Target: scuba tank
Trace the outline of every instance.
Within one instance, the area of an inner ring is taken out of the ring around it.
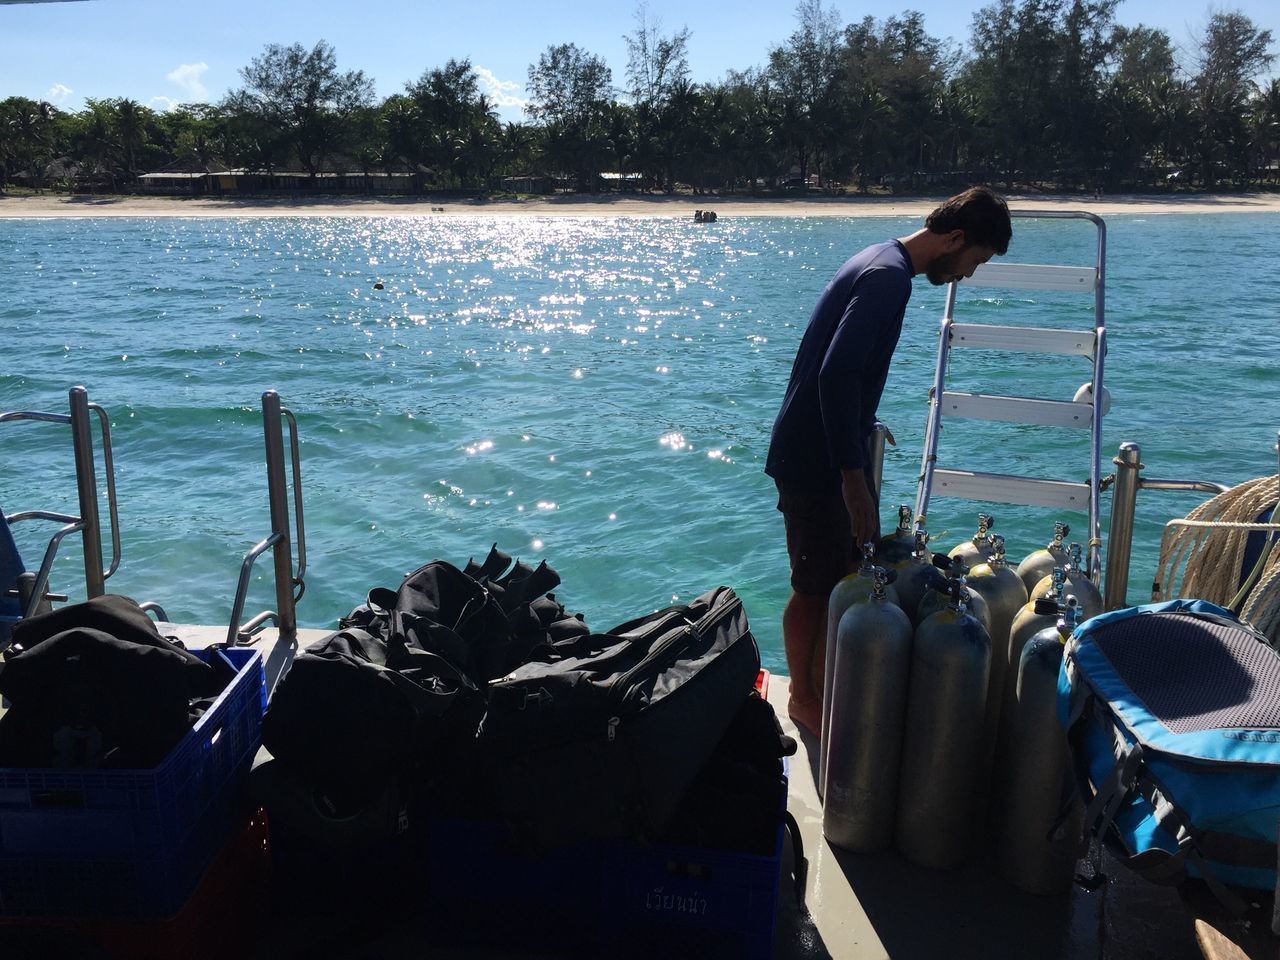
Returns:
[[[900,605],[909,617],[915,613],[922,597],[933,586],[945,584],[946,579],[933,563],[933,555],[927,547],[928,535],[924,530],[917,530],[914,535],[915,539],[915,548],[910,558],[899,566],[897,579],[895,583]]]
[[[1065,572],[1064,592],[1076,596],[1079,607],[1079,620],[1082,622],[1103,612],[1103,600],[1097,587],[1089,577],[1083,565],[1081,547],[1079,543],[1071,543],[1069,552],[1071,560]],[[1034,595],[1043,595],[1052,585],[1050,578],[1040,580],[1035,589]]]
[[[837,642],[837,629],[843,615],[849,607],[856,603],[866,602],[877,582],[875,573],[884,571],[873,564],[875,545],[867,542],[863,547],[863,561],[859,569],[841,580],[833,589],[829,598],[823,676],[822,725],[820,735],[819,772],[825,769],[825,755],[829,725],[832,683]],[[897,603],[896,590],[882,582],[882,589],[890,602]],[[819,797],[823,796],[823,776],[818,777]],[[889,579],[886,573],[882,580]]]
[[[1006,661],[1012,667],[1017,663],[1023,646],[1035,634],[1044,629],[1055,625],[1059,616],[1060,606],[1064,601],[1064,590],[1066,571],[1064,567],[1054,567],[1049,579],[1050,587],[1041,594],[1033,597],[1019,609],[1011,624]],[[1052,606],[1041,605],[1044,600],[1052,601]]]
[[[933,589],[926,590],[919,603],[912,619],[914,624],[918,625],[933,614],[945,610],[949,602],[950,593],[949,586],[951,582],[959,582],[963,589],[962,593],[969,611],[983,626],[990,633],[991,625],[989,608],[982,596],[967,589],[966,565],[963,559],[951,557],[945,558],[940,555],[934,555],[934,565],[945,572],[947,580],[940,584],[933,584]]]
[[[881,537],[878,542],[876,548],[881,564],[886,567],[896,567],[910,557],[914,549],[915,539],[911,531],[912,512],[910,507],[904,504],[898,507],[898,526],[892,533]]]
[[[964,559],[970,569],[986,561],[994,551],[989,536],[989,531],[994,525],[995,519],[993,515],[982,513],[978,513],[978,528],[971,540],[962,543],[953,548],[947,555]]]
[[[909,861],[932,868],[951,868],[963,863],[975,834],[975,801],[979,791],[981,740],[991,656],[991,639],[980,623],[966,611],[959,584],[953,585],[949,608],[924,620],[915,633],[911,663],[895,837],[897,848]]]
[[[990,559],[972,570],[967,579],[967,585],[970,590],[983,596],[990,610],[992,651],[988,693],[982,733],[984,748],[981,759],[984,790],[994,760],[999,727],[999,713],[1003,703],[1003,689],[1008,668],[1007,651],[1012,621],[1028,598],[1021,580],[1004,559],[1004,537],[998,534],[991,536],[993,553]]]
[[[885,848],[892,841],[911,656],[912,630],[906,614],[886,596],[883,571],[877,568],[873,589],[867,601],[850,606],[839,622],[833,682],[830,693],[829,732],[823,731],[828,744],[825,767],[819,771],[824,783],[823,834],[832,845],[864,853]]]
[[[1019,564],[1016,571],[1023,581],[1028,592],[1034,600],[1036,586],[1045,577],[1051,575],[1053,569],[1064,565],[1070,561],[1070,555],[1063,543],[1070,530],[1068,525],[1060,521],[1054,523],[1054,538],[1044,549],[1032,553]]]
[[[1041,631],[1055,626],[1058,621],[1064,600],[1063,589],[1065,570],[1061,567],[1054,567],[1050,581],[1053,586],[1041,596],[1033,598],[1019,610],[1012,623],[1005,653],[1005,662],[1008,666],[1003,689],[1003,702],[999,726],[1001,743],[1007,740],[1009,725],[1009,712],[1016,701],[1017,668],[1023,648],[1032,637]]]
[[[1024,647],[1019,662],[1006,783],[998,847],[1001,871],[1016,887],[1029,893],[1045,895],[1066,893],[1071,887],[1079,848],[1083,811],[1071,771],[1067,742],[1058,717],[1058,682],[1064,646],[1075,627],[1077,608],[1074,596],[1068,596],[1058,623],[1037,633]]]

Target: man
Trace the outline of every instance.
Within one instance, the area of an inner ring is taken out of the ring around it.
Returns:
[[[1004,200],[985,187],[974,187],[944,202],[928,216],[924,227],[909,236],[870,246],[847,261],[827,286],[812,313],[796,357],[783,403],[775,422],[765,470],[777,484],[791,566],[792,593],[783,612],[783,638],[791,681],[790,716],[813,734],[820,733],[825,656],[827,601],[833,585],[855,569],[860,542],[873,541],[879,536],[878,495],[872,484],[869,448],[877,410],[916,274],[923,273],[936,286],[967,277],[995,254],[1005,254],[1011,237],[1010,217]]]

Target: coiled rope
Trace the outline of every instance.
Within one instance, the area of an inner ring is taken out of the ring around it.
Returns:
[[[1274,641],[1280,638],[1280,523],[1259,523],[1256,518],[1277,506],[1280,488],[1280,475],[1249,480],[1215,497],[1190,512],[1184,520],[1175,520],[1166,525],[1162,539],[1159,564],[1152,599],[1165,600],[1180,596],[1208,600],[1235,611]],[[1242,571],[1250,533],[1264,532],[1268,539],[1251,570]]]

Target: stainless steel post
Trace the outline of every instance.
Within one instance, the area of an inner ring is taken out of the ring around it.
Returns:
[[[1120,445],[1118,456],[1112,460],[1116,467],[1116,478],[1112,493],[1112,513],[1108,538],[1104,588],[1104,609],[1112,610],[1127,606],[1126,600],[1137,495],[1140,480],[1139,473],[1142,468],[1140,446],[1132,441]]]
[[[872,476],[878,502],[882,498],[882,487],[887,428],[885,424],[877,421],[873,428],[870,451]]]
[[[102,556],[102,547],[97,498],[96,477],[87,392],[83,386],[74,386],[69,392],[71,426],[80,515],[84,525],[82,530],[86,593],[88,599],[100,596],[105,592]]]
[[[276,391],[268,390],[262,396],[263,416],[271,527],[272,533],[281,535],[273,546],[274,572],[280,633],[283,639],[291,639],[296,633],[296,615],[294,602],[291,543],[287,488],[285,478],[280,398]]]

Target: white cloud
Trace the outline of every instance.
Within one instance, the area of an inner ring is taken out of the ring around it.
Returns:
[[[527,105],[528,100],[517,95],[522,89],[522,85],[515,81],[504,81],[497,78],[489,69],[477,65],[474,69],[482,92],[487,95],[492,103],[499,108],[516,107],[523,108]]]
[[[199,102],[207,100],[207,91],[201,80],[209,68],[205,62],[195,64],[185,64],[181,65],[167,75],[167,79],[181,88],[187,93],[190,100]]]
[[[165,96],[156,96],[151,98],[149,105],[152,109],[161,112],[167,112],[172,110],[178,103],[176,99]]]
[[[51,104],[57,105],[66,101],[73,92],[72,89],[61,83],[56,83],[45,93],[45,100]]]

